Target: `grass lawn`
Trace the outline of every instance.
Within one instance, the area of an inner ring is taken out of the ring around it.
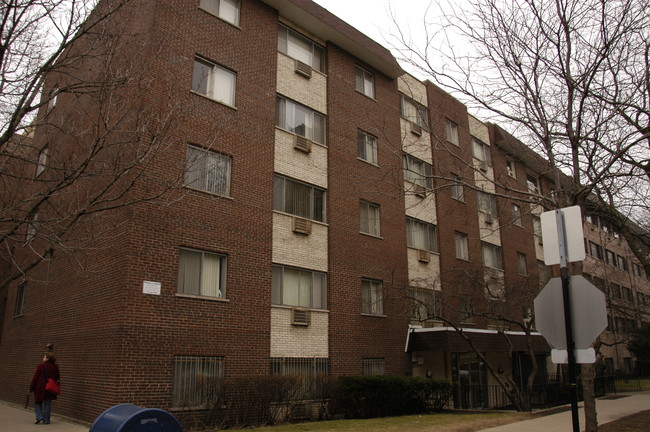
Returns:
[[[359,420],[340,420],[304,423],[274,426],[251,429],[231,429],[231,431],[278,432],[299,432],[303,431],[326,432],[355,432],[359,431],[370,432],[402,432],[406,431],[413,432],[424,431],[447,432],[473,431],[530,418],[532,415],[528,413],[507,412],[473,413],[444,413],[416,416],[391,417]]]

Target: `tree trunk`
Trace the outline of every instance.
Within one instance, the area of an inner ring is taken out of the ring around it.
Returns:
[[[594,391],[594,369],[592,364],[581,364],[581,374],[584,403],[585,421],[585,425],[584,432],[597,432],[598,428],[596,406]]]

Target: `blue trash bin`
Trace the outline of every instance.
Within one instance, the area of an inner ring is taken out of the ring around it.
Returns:
[[[149,409],[130,404],[122,404],[111,407],[98,416],[91,426],[88,432],[182,432],[182,428],[179,422],[173,415],[166,411],[159,409]]]

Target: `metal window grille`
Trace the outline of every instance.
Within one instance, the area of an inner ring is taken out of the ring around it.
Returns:
[[[208,406],[215,403],[219,399],[223,387],[222,383],[224,375],[224,357],[195,356],[174,356],[173,394],[172,407],[191,407]]]
[[[322,393],[324,384],[327,380],[328,372],[328,358],[272,358],[270,363],[271,371],[271,375],[288,376],[298,377],[304,389],[305,395],[315,398]]]
[[[363,361],[363,375],[385,375],[385,359],[381,358],[364,358]]]

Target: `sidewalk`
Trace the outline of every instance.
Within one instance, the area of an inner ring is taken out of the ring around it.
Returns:
[[[4,401],[0,401],[0,430],[10,432],[88,432],[90,425],[85,425],[64,420],[56,416],[56,406],[54,403],[52,416],[50,425],[34,424],[35,418],[33,408],[25,409],[20,406],[8,403]]]
[[[602,398],[596,400],[597,421],[599,426],[636,413],[650,409],[650,391],[643,391],[641,392],[635,392],[623,393],[616,396],[612,395]],[[573,430],[571,411],[570,408],[568,411],[523,421],[495,427],[482,430],[482,432],[565,432]],[[579,408],[580,430],[584,431],[585,423],[583,405],[581,402]]]

